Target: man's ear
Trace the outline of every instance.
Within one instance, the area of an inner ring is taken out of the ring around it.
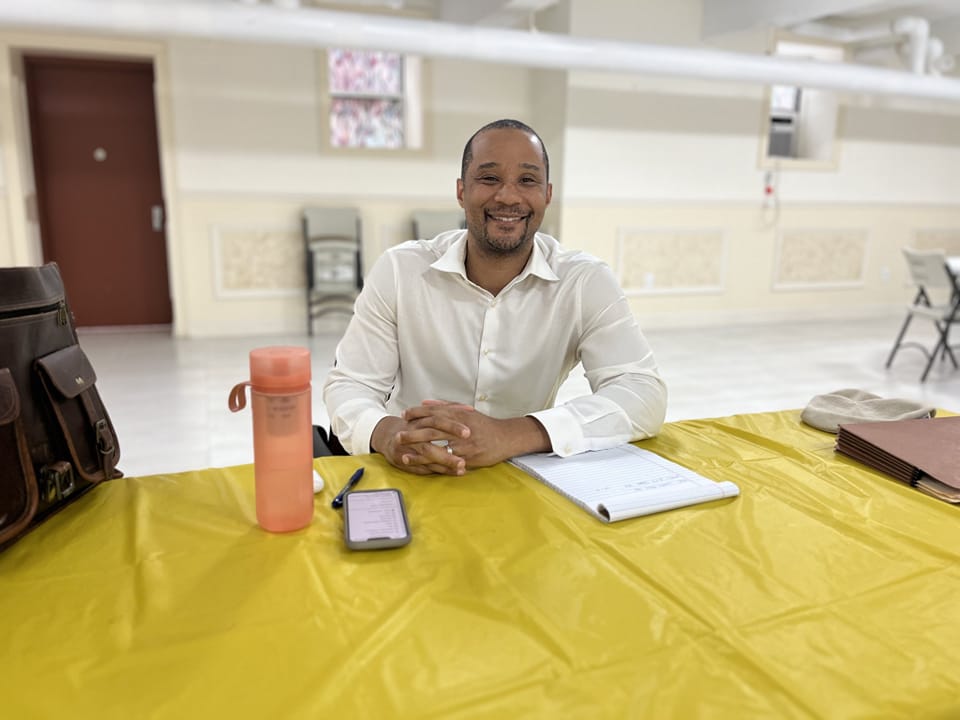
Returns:
[[[456,182],[456,194],[458,202],[461,208],[464,206],[463,196],[464,188],[464,183],[462,179],[458,178]]]
[[[546,205],[550,204],[552,197],[552,183],[547,183],[546,194]]]

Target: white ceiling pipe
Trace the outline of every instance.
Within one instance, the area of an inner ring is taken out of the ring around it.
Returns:
[[[892,27],[895,33],[908,35],[908,42],[909,64],[913,73],[920,74],[925,73],[928,50],[927,45],[929,37],[929,23],[925,18],[907,16],[898,18],[894,21]]]
[[[124,35],[201,37],[321,47],[341,46],[522,65],[528,67],[602,71],[790,85],[865,93],[960,101],[960,80],[845,64],[745,54],[709,49],[648,45],[547,33],[465,26],[432,21],[306,9],[294,13],[266,5],[214,4],[193,2],[135,3],[112,0],[6,0],[0,4],[0,24],[77,30]]]
[[[951,71],[955,66],[955,59],[953,55],[945,54],[943,41],[936,37],[930,37],[928,42],[927,65],[927,71],[932,74],[938,75],[942,73]]]

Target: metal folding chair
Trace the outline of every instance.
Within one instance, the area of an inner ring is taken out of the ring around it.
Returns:
[[[331,311],[352,314],[354,302],[362,284],[361,226],[359,211],[352,208],[323,208],[315,207],[304,209],[302,220],[306,254],[307,302],[307,314],[308,334],[313,335],[314,319]]]
[[[913,282],[917,288],[917,293],[912,304],[907,307],[907,314],[885,366],[890,367],[896,354],[901,347],[916,347],[926,355],[928,361],[920,379],[921,383],[925,381],[936,358],[948,357],[956,370],[958,363],[949,342],[950,327],[960,322],[960,284],[949,268],[945,253],[940,250],[920,250],[902,248]],[[904,338],[911,322],[915,315],[932,321],[936,330],[937,340],[932,350],[917,341],[904,342]]]

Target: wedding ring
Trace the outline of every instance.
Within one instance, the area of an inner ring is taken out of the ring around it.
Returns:
[[[452,455],[455,453],[454,452],[451,446],[448,444],[446,447],[448,454]]]

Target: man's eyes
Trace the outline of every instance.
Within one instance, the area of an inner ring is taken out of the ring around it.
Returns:
[[[478,182],[485,184],[495,184],[500,182],[500,178],[496,176],[488,175],[486,176],[482,176],[478,178]],[[539,179],[534,177],[522,177],[519,182],[525,185],[536,185],[540,184]]]

